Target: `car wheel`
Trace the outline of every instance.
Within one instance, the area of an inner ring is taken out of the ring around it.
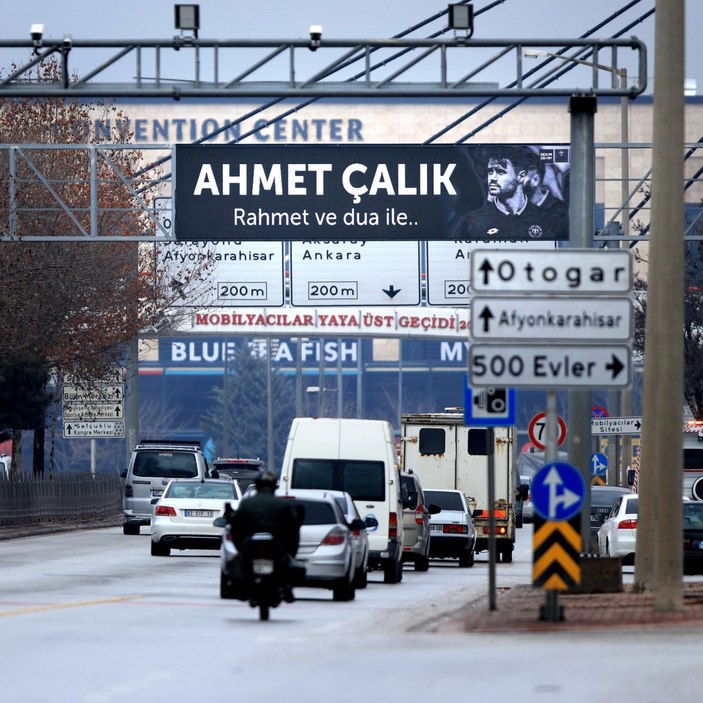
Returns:
[[[159,557],[168,557],[171,551],[169,547],[157,542],[151,541],[151,555]]]
[[[402,563],[397,562],[394,560],[387,560],[384,564],[383,570],[384,572],[384,583],[391,584],[399,583],[402,576]]]
[[[430,562],[428,556],[418,556],[414,562],[414,567],[415,571],[422,572],[428,571],[430,566]]]
[[[464,568],[468,568],[473,567],[475,560],[473,549],[472,549],[460,555],[459,560],[459,567]]]
[[[355,589],[353,579],[351,579],[346,575],[333,589],[333,600],[336,601],[345,602],[354,600],[355,596]]]
[[[140,531],[140,527],[138,524],[124,523],[123,526],[123,535],[138,535]]]
[[[356,570],[354,580],[354,585],[356,589],[363,589],[367,587],[368,581],[368,576],[367,569],[362,565]]]
[[[502,552],[502,563],[512,563],[513,559],[513,554],[512,545],[508,543],[504,548]]]
[[[231,587],[225,574],[220,571],[220,597],[223,599],[229,599],[233,598],[232,591]]]

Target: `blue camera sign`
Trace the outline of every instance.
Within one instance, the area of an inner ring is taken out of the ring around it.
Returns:
[[[497,388],[490,388],[472,389],[469,384],[468,375],[465,375],[465,399],[464,406],[465,426],[502,426],[515,424],[516,420],[517,394],[515,389]]]

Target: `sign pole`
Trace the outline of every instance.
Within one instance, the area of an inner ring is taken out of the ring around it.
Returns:
[[[546,431],[545,458],[545,464],[549,464],[557,461],[557,426],[556,393],[554,389],[548,389],[547,394]],[[559,604],[558,591],[554,589],[547,589],[545,592],[545,602],[542,610],[543,618],[551,622],[558,622],[560,619],[560,608]]]
[[[488,453],[487,461],[488,479],[487,483],[488,491],[488,502],[489,510],[488,525],[489,535],[488,539],[489,551],[489,610],[496,610],[496,537],[495,530],[496,526],[495,513],[495,472],[494,443],[494,431],[492,427],[487,427],[486,432],[487,447]]]

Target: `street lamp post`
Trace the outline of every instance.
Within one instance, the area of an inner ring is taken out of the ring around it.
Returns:
[[[622,234],[625,239],[629,234],[629,148],[629,123],[628,96],[622,95],[620,102],[621,177],[621,206],[620,210]],[[529,58],[550,57],[566,63],[573,63],[588,66],[595,71],[600,70],[610,72],[612,79],[612,86],[627,89],[628,83],[628,75],[627,68],[608,65],[541,50],[524,50],[524,57]],[[608,442],[608,466],[617,467],[618,443],[620,441],[620,467],[608,472],[608,483],[626,485],[626,471],[631,462],[631,438],[628,434],[621,437],[616,436]],[[608,391],[608,409],[624,416],[631,416],[631,390],[627,388],[620,391]],[[620,247],[628,247],[627,240],[621,242]]]

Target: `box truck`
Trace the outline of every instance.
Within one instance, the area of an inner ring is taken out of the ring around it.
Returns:
[[[492,511],[495,520],[496,559],[503,562],[511,562],[515,540],[517,473],[515,454],[516,427],[494,427],[490,446],[487,440],[487,428],[465,426],[463,412],[445,412],[441,413],[405,413],[401,415],[401,466],[404,471],[412,470],[418,475],[425,489],[457,489],[463,492],[470,504],[476,528],[476,552],[487,550],[489,538],[489,518]],[[488,485],[489,456],[492,451],[494,480],[494,504],[489,506]]]

